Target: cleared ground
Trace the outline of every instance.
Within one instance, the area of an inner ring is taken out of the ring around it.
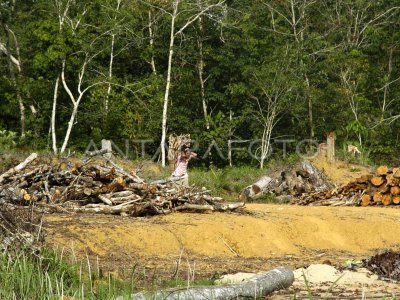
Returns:
[[[122,274],[136,264],[167,276],[174,274],[177,264],[177,260],[181,257],[180,271],[184,273],[191,268],[200,276],[240,271],[255,271],[264,270],[283,264],[298,268],[313,263],[324,262],[339,266],[347,259],[364,258],[380,249],[400,249],[400,210],[395,208],[369,207],[304,207],[284,205],[249,204],[243,214],[235,213],[230,214],[216,213],[199,214],[191,213],[175,213],[170,215],[139,219],[98,215],[46,215],[45,227],[48,231],[47,239],[50,244],[64,250],[72,250],[79,259],[88,256],[92,259],[98,257],[101,269]]]

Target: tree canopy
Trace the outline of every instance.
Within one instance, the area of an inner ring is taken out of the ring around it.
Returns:
[[[234,147],[230,163],[255,163],[267,159],[271,149],[282,151],[281,140],[287,140],[287,151],[295,151],[299,142],[306,140],[324,141],[328,132],[335,131],[339,145],[354,144],[372,159],[400,163],[400,7],[397,1],[337,0],[234,0],[89,0],[0,0],[0,132],[16,132],[27,146],[50,150],[60,154],[68,149],[84,151],[91,142],[98,143],[102,138],[110,139],[123,150],[129,142],[131,157],[140,156],[145,139],[147,154],[152,155],[157,152],[164,133],[190,133],[200,153],[213,153],[204,163],[229,164],[228,151]],[[254,157],[247,155],[239,147],[254,148]]]

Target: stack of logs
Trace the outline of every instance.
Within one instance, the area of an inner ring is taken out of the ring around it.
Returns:
[[[117,214],[139,216],[169,213],[175,211],[189,210],[200,211],[228,211],[244,206],[244,203],[225,203],[222,198],[212,197],[206,189],[193,187],[187,188],[179,186],[173,182],[166,180],[150,183],[144,181],[134,172],[127,172],[108,157],[100,156],[95,163],[91,161],[94,156],[101,153],[92,153],[82,161],[72,164],[68,159],[60,163],[53,164],[40,162],[34,163],[38,155],[33,154],[20,164],[0,176],[0,205],[32,205],[50,211],[70,211],[94,213]]]
[[[376,174],[363,175],[354,181],[340,188],[313,194],[303,195],[300,200],[294,201],[295,204],[306,205],[336,205],[334,206],[344,205],[348,206],[353,205],[367,206],[374,205],[381,205],[385,206],[392,205],[396,205],[400,204],[400,168],[390,168],[386,166],[379,166],[376,171]]]
[[[358,179],[358,182],[367,185],[365,192],[361,197],[360,206],[367,206],[375,204],[382,204],[385,206],[392,204],[400,204],[400,168],[389,168],[386,166],[381,166],[377,168],[377,173],[375,176],[369,175],[365,175]]]

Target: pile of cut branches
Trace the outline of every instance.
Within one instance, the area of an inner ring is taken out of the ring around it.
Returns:
[[[38,155],[32,154],[23,162],[0,176],[0,203],[12,205],[34,206],[47,211],[67,211],[93,213],[116,214],[140,216],[170,213],[174,211],[228,211],[243,207],[245,203],[225,203],[222,198],[210,196],[209,191],[203,188],[189,187],[182,187],[169,180],[160,181],[149,183],[140,178],[135,172],[127,172],[112,160],[103,156],[104,152],[100,151],[88,153],[86,158],[73,164],[67,158],[61,163],[33,163]],[[94,162],[92,157],[100,157]]]

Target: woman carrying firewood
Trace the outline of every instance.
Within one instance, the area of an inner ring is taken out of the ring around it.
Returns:
[[[176,184],[176,185],[181,186],[187,187],[189,186],[187,169],[188,167],[188,163],[191,158],[197,156],[197,154],[191,151],[191,149],[185,146],[184,145],[181,149],[180,153],[175,163],[175,169],[171,176],[170,180]]]

